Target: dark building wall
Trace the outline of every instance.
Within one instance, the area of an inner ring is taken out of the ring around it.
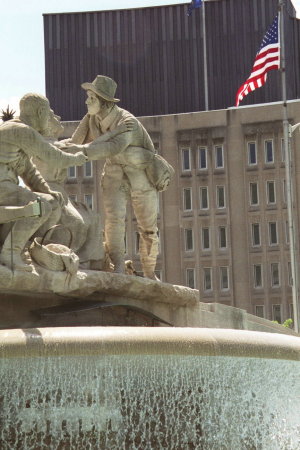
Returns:
[[[187,17],[187,4],[126,10],[79,13],[49,14],[44,16],[46,81],[46,93],[54,110],[65,120],[78,120],[85,114],[85,93],[80,87],[81,83],[93,80],[97,74],[108,75],[118,82],[117,97],[121,99],[121,106],[138,116],[157,115],[198,111],[204,110],[203,35],[201,8],[194,11],[191,16]],[[216,0],[205,3],[208,67],[209,109],[223,109],[234,105],[236,91],[250,74],[255,55],[260,45],[262,38],[277,12],[277,0]],[[300,98],[299,76],[299,24],[297,19],[286,17],[288,98]],[[248,95],[243,101],[243,105],[277,101],[281,99],[280,75],[278,71],[269,72],[267,85]],[[295,16],[295,12],[289,0],[288,7],[291,16]]]

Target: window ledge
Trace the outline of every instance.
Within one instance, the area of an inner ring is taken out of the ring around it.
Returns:
[[[66,184],[76,184],[78,183],[78,179],[76,178],[72,179],[74,178],[70,178],[66,180]]]
[[[220,300],[222,300],[222,298],[227,298],[231,296],[231,293],[229,288],[228,290],[224,291],[226,290],[220,290]]]
[[[181,176],[183,178],[188,178],[192,177],[192,173],[190,172],[188,173],[181,173],[180,177]]]
[[[203,291],[202,296],[206,298],[213,298],[214,296],[213,291]]]

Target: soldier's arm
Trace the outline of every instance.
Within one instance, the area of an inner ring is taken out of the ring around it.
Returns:
[[[59,203],[62,207],[64,204],[64,200],[63,195],[59,192],[53,191],[43,177],[29,158],[23,153],[24,155],[23,159],[25,164],[20,164],[18,172],[18,175],[20,175],[24,182],[32,191],[37,192],[49,194],[53,196]]]
[[[85,146],[80,144],[76,144],[72,142],[71,143],[71,139],[55,142],[55,145],[63,151],[67,153],[74,154],[80,151],[84,151],[85,150]],[[125,124],[123,124],[118,126],[115,130],[106,132],[106,133],[96,138],[97,143],[103,142],[107,142],[108,141],[114,137],[122,133],[129,131],[129,127]]]
[[[22,156],[23,163],[20,163],[18,169],[17,167],[17,172],[19,176],[24,180],[25,185],[33,191],[38,192],[47,193],[51,190],[49,186],[41,174],[36,167],[28,157],[23,153],[23,158]]]
[[[57,148],[53,145],[47,142],[40,134],[30,127],[27,127],[16,131],[20,134],[21,147],[25,154],[29,157],[35,156],[48,163],[53,165],[58,168],[65,168],[71,166],[78,165],[82,165],[86,161],[86,157],[83,153],[71,154],[66,153]],[[13,143],[16,143],[17,139],[15,134],[15,138]]]
[[[131,145],[133,138],[132,132],[124,132],[106,140],[108,141],[103,141],[102,136],[96,139],[92,142],[88,144],[78,145],[73,144],[67,147],[67,150],[71,152],[77,152],[82,151],[88,158],[88,160],[99,160],[111,157],[118,154]]]
[[[126,149],[131,143],[133,139],[132,132],[127,132],[118,135],[112,138],[105,142],[101,142],[98,138],[91,143],[83,145],[83,150],[87,156],[89,160],[96,160],[105,158],[109,158],[114,156]]]
[[[125,132],[132,131],[134,127],[134,122],[130,119],[126,119],[124,122],[117,126],[114,130],[106,132],[106,133],[96,139],[97,142],[106,142],[118,135]]]
[[[108,158],[116,155],[131,145],[134,140],[135,133],[137,133],[138,127],[138,122],[134,117],[130,115],[131,116],[123,118],[118,127],[114,130],[103,135],[96,139],[92,142],[84,145],[83,151],[87,155],[89,160],[94,160]],[[105,139],[104,143],[102,138]],[[111,133],[110,137],[109,133]]]

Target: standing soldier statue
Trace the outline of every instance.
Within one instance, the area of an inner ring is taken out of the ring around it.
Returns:
[[[152,140],[143,126],[131,113],[117,106],[118,100],[115,96],[117,85],[110,77],[98,75],[92,83],[83,83],[82,87],[87,93],[86,103],[88,111],[80,123],[73,135],[70,142],[77,144],[85,144],[74,146],[74,150],[83,150],[91,161],[106,158],[102,181],[103,197],[105,212],[105,237],[109,255],[114,265],[114,272],[125,273],[124,255],[125,251],[125,221],[127,200],[130,199],[137,221],[140,238],[139,250],[144,276],[156,280],[155,270],[158,248],[157,222],[158,200],[158,190],[164,190],[168,186],[173,169],[168,163],[156,154]],[[120,133],[103,142],[103,136],[107,133],[119,128]]]

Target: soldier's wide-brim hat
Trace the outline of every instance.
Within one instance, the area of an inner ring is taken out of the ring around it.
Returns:
[[[116,92],[117,84],[115,81],[108,77],[107,76],[97,75],[97,76],[92,83],[88,82],[83,83],[81,86],[84,89],[93,91],[97,95],[107,101],[114,102],[119,102],[120,100],[114,97]]]

